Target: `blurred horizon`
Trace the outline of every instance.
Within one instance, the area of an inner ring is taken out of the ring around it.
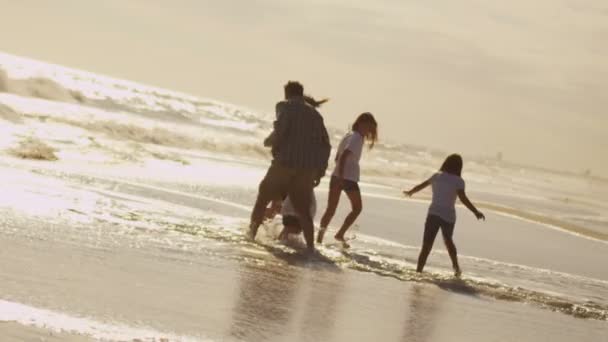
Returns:
[[[445,1],[423,3],[383,0],[372,3],[361,1],[281,1],[276,0],[215,2],[186,0],[175,2],[158,0],[153,2],[108,0],[103,2],[64,0],[41,3],[27,0],[3,5],[3,21],[13,30],[2,30],[3,52],[227,102],[270,113],[282,95],[282,85],[289,79],[301,80],[310,95],[332,99],[321,109],[329,125],[345,129],[359,112],[372,111],[379,119],[381,136],[396,142],[428,147],[442,151],[489,157],[501,155],[506,161],[557,170],[608,177],[608,162],[606,158],[608,118],[603,113],[608,106],[608,46],[600,43],[608,36],[608,4],[600,1],[553,1],[490,3],[469,0],[456,4]]]

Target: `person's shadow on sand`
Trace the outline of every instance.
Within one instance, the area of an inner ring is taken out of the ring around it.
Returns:
[[[260,246],[264,248],[268,252],[278,259],[285,261],[288,264],[292,266],[317,266],[336,271],[341,271],[341,268],[337,265],[335,261],[317,251],[313,254],[306,254],[304,250],[294,249],[288,246],[280,245],[275,245],[261,244]]]
[[[471,296],[477,297],[480,291],[473,286],[469,284],[465,280],[457,278],[453,279],[446,279],[438,280],[431,283],[433,283],[443,290],[450,292]]]
[[[443,292],[436,293],[433,288],[425,284],[413,284],[407,300],[407,306],[409,310],[407,315],[402,334],[402,341],[415,341],[420,342],[433,340],[433,334],[436,322],[441,314],[441,308],[445,297],[450,295]],[[466,282],[465,280],[455,278],[453,279],[437,279],[426,281],[426,283],[435,285],[442,290],[454,293],[470,296],[477,296],[479,292],[476,288]]]

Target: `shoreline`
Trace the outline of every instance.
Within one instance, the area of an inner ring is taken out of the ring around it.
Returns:
[[[503,206],[486,202],[477,202],[479,207],[488,209],[505,216],[516,218],[521,220],[540,224],[549,228],[558,230],[582,238],[590,239],[599,242],[608,243],[608,233],[603,233],[572,223],[548,217],[541,214],[534,213],[511,207]]]
[[[33,325],[24,324],[14,321],[0,321],[0,333],[3,342],[41,341],[50,342],[84,342],[95,341],[95,339],[89,336],[74,333],[74,332],[57,331],[46,327],[41,327]]]
[[[553,229],[579,237],[603,243],[608,243],[608,233],[598,232],[598,231],[565,221],[552,218],[545,215],[527,211],[520,209],[483,201],[475,201],[477,207],[489,210],[500,215],[517,219],[527,222],[539,224],[548,228]],[[369,193],[362,192],[367,197],[381,198],[392,200],[413,202],[420,203],[430,203],[431,197],[427,196],[419,196],[415,199],[409,198],[403,198],[395,196]],[[462,204],[457,203],[457,207],[465,208]]]

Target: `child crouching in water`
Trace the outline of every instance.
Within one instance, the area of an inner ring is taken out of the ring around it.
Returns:
[[[451,259],[456,278],[461,275],[461,269],[458,262],[456,246],[453,241],[453,235],[456,219],[455,203],[457,196],[465,206],[474,213],[477,219],[485,219],[484,214],[479,211],[470,201],[466,195],[465,190],[465,183],[461,176],[463,165],[463,161],[461,156],[457,154],[451,154],[444,162],[439,172],[435,173],[432,177],[408,191],[404,191],[404,194],[410,197],[416,193],[431,185],[432,189],[432,199],[425,225],[423,244],[418,260],[417,267],[417,272],[422,272],[433,246],[434,241],[439,230],[441,229],[445,244]]]
[[[300,224],[298,215],[289,197],[288,197],[282,202],[281,212],[283,225],[284,227],[280,234],[279,233],[278,239],[282,241],[288,241],[290,235],[298,235],[302,232],[302,228]],[[311,202],[310,213],[312,218],[314,218],[316,213],[316,199],[313,191],[311,198]]]

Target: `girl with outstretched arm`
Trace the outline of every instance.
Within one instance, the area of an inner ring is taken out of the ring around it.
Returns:
[[[408,191],[404,191],[404,194],[410,197],[430,185],[432,188],[432,199],[425,225],[423,244],[418,260],[417,267],[417,272],[422,272],[432,248],[434,241],[439,230],[441,229],[445,244],[452,262],[455,276],[460,277],[461,271],[457,256],[457,250],[453,240],[453,235],[456,219],[455,202],[458,197],[465,206],[479,219],[485,220],[485,216],[474,206],[468,198],[465,192],[465,183],[461,176],[463,165],[463,161],[461,156],[457,154],[451,154],[444,162],[440,170],[427,180]]]

